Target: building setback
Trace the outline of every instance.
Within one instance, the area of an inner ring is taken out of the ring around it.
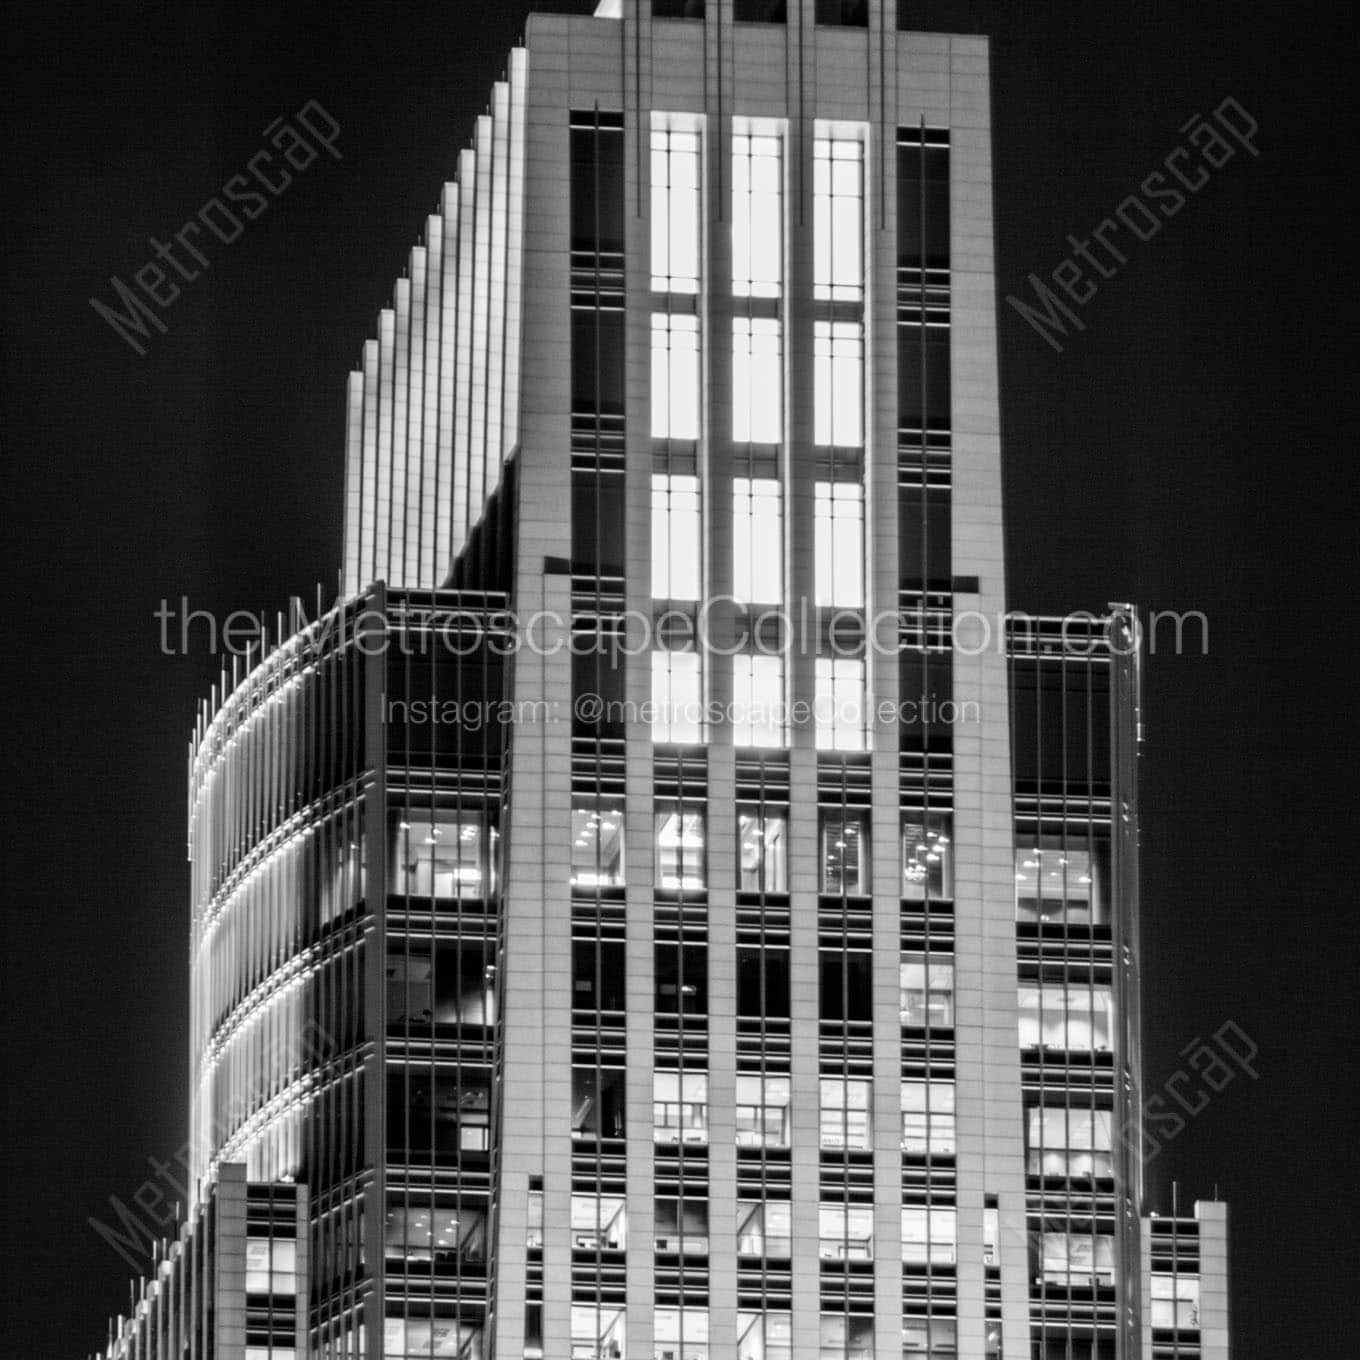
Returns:
[[[343,596],[205,704],[190,750],[193,1172],[208,1205],[242,1166],[254,1187],[299,1193],[297,1342],[276,1337],[269,1360],[593,1360],[1226,1359],[1226,1210],[1203,1203],[1190,1218],[1143,1217],[1137,864],[1138,618],[1129,605],[1074,620],[1005,618],[987,39],[901,31],[883,0],[606,0],[595,17],[534,16],[348,384]],[[108,1360],[181,1360],[172,1343],[130,1350],[119,1334]],[[258,1360],[235,1332],[193,1360]],[[235,1308],[258,1308],[248,1275]]]

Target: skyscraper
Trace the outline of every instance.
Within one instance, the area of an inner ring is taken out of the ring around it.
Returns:
[[[986,39],[904,32],[883,0],[606,0],[594,18],[534,17],[349,383],[342,598],[213,695],[191,749],[193,1176],[203,1202],[224,1175],[263,1190],[300,1182],[298,1235],[214,1305],[242,1322],[194,1360],[427,1360],[434,1356],[719,1360],[1227,1356],[1226,1223],[1221,1204],[1156,1222],[1142,1217],[1137,834],[1138,620],[1130,606],[1064,620],[1006,617]],[[131,1317],[108,1353],[141,1360],[178,1355],[187,1305],[143,1342]],[[199,1213],[138,1307],[197,1252]],[[246,1239],[286,1240],[264,1212]]]

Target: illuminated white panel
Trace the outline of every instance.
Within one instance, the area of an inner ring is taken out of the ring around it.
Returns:
[[[837,657],[831,658],[819,657],[816,661],[816,677],[814,706],[816,743],[818,749],[857,751],[865,749],[865,662],[860,658]]]
[[[652,416],[652,437],[692,441],[698,439],[700,426],[700,380],[698,319],[695,315],[654,313],[651,326]]]
[[[733,438],[735,442],[778,443],[783,439],[783,381],[781,324],[777,319],[738,317],[733,320]]]
[[[652,595],[659,600],[698,601],[701,589],[701,515],[698,477],[690,475],[654,474],[652,480]]]
[[[351,371],[347,381],[346,448],[345,550],[344,560],[345,595],[359,592],[360,559],[359,554],[363,497],[362,479],[363,475],[363,375],[361,371]]]
[[[814,297],[824,300],[859,302],[863,297],[864,216],[863,145],[859,133],[824,129],[820,123],[814,146]]]
[[[520,353],[522,326],[522,293],[525,131],[528,69],[528,53],[526,48],[514,48],[510,54],[509,69],[510,102],[509,119],[510,129],[507,210],[508,216],[506,306],[504,436],[507,456],[519,443]]]
[[[782,294],[783,276],[782,146],[780,134],[749,131],[734,131],[732,141],[732,278],[734,295],[776,298]]]
[[[814,592],[816,605],[824,607],[862,608],[864,603],[864,499],[862,486],[856,482],[819,482],[814,487]]]
[[[786,745],[784,699],[784,665],[782,655],[738,654],[733,659],[732,730],[733,745],[740,747],[780,747]]]
[[[432,215],[426,221],[424,329],[422,344],[422,401],[421,440],[422,448],[420,489],[421,531],[416,567],[416,578],[422,587],[437,586],[436,570],[439,517],[437,486],[447,489],[447,483],[439,481],[439,417],[440,371],[439,327],[443,303],[442,257],[444,224],[442,218]]]
[[[493,86],[492,107],[493,112],[489,218],[489,285],[488,302],[486,424],[482,493],[472,508],[474,523],[479,519],[486,501],[499,482],[504,453],[503,436],[506,253],[508,234],[507,205],[509,146],[509,87],[503,80]]]
[[[404,508],[404,538],[399,576],[406,585],[420,586],[419,565],[421,538],[424,528],[423,507],[425,336],[425,313],[427,297],[427,262],[425,248],[418,246],[411,251],[410,268],[410,338],[406,411],[406,466]]]
[[[378,340],[365,341],[363,356],[364,391],[363,414],[363,466],[362,487],[363,503],[360,530],[359,558],[360,562],[359,588],[363,588],[376,578],[374,563],[374,531],[376,520],[378,477],[378,404],[380,349]]]
[[[652,652],[652,692],[653,712],[652,737],[654,741],[695,744],[703,741],[702,706],[702,680],[700,658],[697,652],[691,652],[659,649]]]
[[[379,316],[378,417],[377,481],[375,509],[373,579],[385,579],[388,568],[388,526],[390,522],[392,490],[393,434],[393,382],[396,320],[394,310],[389,308],[382,311]]]
[[[473,326],[471,342],[471,386],[468,491],[464,520],[460,528],[464,542],[480,511],[486,492],[487,420],[489,393],[488,349],[490,328],[492,175],[494,154],[493,145],[494,132],[491,116],[483,115],[477,121],[474,142],[476,150],[476,175],[473,253],[474,259]]]
[[[783,535],[782,488],[778,479],[735,477],[733,481],[732,537],[733,541],[733,597],[740,603],[777,605],[783,602]]]
[[[404,585],[404,546],[407,517],[407,492],[409,463],[408,422],[411,301],[411,281],[409,277],[397,280],[394,289],[394,320],[391,485],[391,508],[388,517],[381,522],[380,532],[388,538],[380,569],[384,580],[394,586]]]
[[[436,531],[436,552],[433,578],[440,583],[449,570],[454,552],[453,541],[456,442],[455,423],[455,379],[458,336],[459,274],[459,235],[461,220],[460,191],[457,184],[446,184],[440,209],[443,225],[441,302],[439,328],[438,450],[435,495]]]
[[[459,157],[459,214],[457,255],[456,357],[454,378],[453,483],[451,534],[451,553],[456,556],[465,543],[468,520],[473,357],[474,259],[476,178],[477,155],[468,148]]]
[[[655,115],[651,141],[651,215],[652,285],[653,291],[692,294],[698,291],[700,264],[700,135],[697,129],[675,125],[674,116]]]
[[[817,322],[814,328],[814,440],[821,445],[859,446],[863,443],[864,370],[863,331],[859,322]]]

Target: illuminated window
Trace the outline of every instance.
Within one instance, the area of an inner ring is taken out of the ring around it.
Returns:
[[[588,1357],[592,1360],[622,1360],[626,1353],[626,1323],[624,1310],[606,1305],[572,1305],[570,1317],[571,1338],[571,1357]]]
[[[691,441],[699,439],[700,419],[699,319],[694,315],[654,313],[651,321],[652,437]]]
[[[949,899],[953,897],[952,816],[947,813],[910,813],[904,817],[902,825],[903,871],[903,898],[914,901]]]
[[[821,889],[823,893],[856,895],[868,892],[868,832],[867,814],[860,812],[834,812],[824,811],[821,816]]]
[[[903,957],[900,967],[900,1004],[902,1025],[909,1028],[952,1027],[954,1023],[954,965],[952,956],[912,954]]]
[[[903,1321],[903,1339],[902,1354],[903,1360],[952,1360],[957,1354],[957,1329],[955,1320],[951,1318],[937,1318],[905,1317]]]
[[[707,1200],[690,1193],[682,1199],[659,1197],[654,1200],[654,1250],[659,1253],[693,1256],[706,1256],[709,1249]]]
[[[294,1294],[296,1290],[296,1241],[292,1239],[252,1238],[247,1239],[245,1289],[248,1294]]]
[[[672,889],[702,889],[705,885],[705,822],[703,808],[694,804],[660,803],[655,812],[655,874],[657,887]]]
[[[653,1075],[654,1090],[653,1105],[654,1141],[659,1144],[681,1143],[706,1146],[708,1140],[707,1121],[707,1073],[655,1071]]]
[[[1021,984],[1018,988],[1020,1048],[1042,1047],[1071,1051],[1109,1051],[1111,1042],[1112,1004],[1109,985],[1067,986],[1055,984]]]
[[[869,1206],[856,1206],[841,1204],[821,1204],[819,1208],[819,1258],[825,1260],[852,1260],[865,1261],[873,1259],[873,1209]]]
[[[494,857],[495,831],[482,809],[411,808],[397,813],[392,866],[392,890],[395,894],[435,898],[482,898],[494,891]]]
[[[783,266],[782,163],[780,136],[734,130],[732,138],[733,171],[732,182],[732,233],[733,295],[740,297],[779,297],[782,290]]]
[[[820,1081],[820,1147],[829,1150],[869,1150],[872,1146],[869,1114],[871,1083],[866,1080],[825,1078]]]
[[[875,1321],[871,1315],[821,1314],[819,1325],[819,1339],[818,1360],[873,1360]]]
[[[857,134],[820,134],[815,138],[814,153],[814,296],[819,300],[860,302],[863,297],[863,145]]]
[[[1064,846],[1062,837],[1041,837],[1037,845],[1017,846],[1015,853],[1016,904],[1018,921],[1076,924],[1105,924],[1108,919],[1105,885],[1108,874],[1108,850],[1105,845],[1073,840]]]
[[[572,1135],[573,1139],[589,1141],[622,1139],[624,1135],[624,1112],[625,1082],[622,1068],[572,1067]]]
[[[607,800],[577,799],[572,811],[571,885],[582,888],[623,886],[623,808],[620,802]]]
[[[782,486],[776,477],[734,477],[733,482],[733,576],[732,595],[738,603],[758,605],[778,605],[784,600]]]
[[[790,1147],[790,1083],[788,1077],[773,1077],[738,1073],[736,1077],[736,1142],[738,1146],[784,1148]]]
[[[814,440],[818,445],[861,446],[864,441],[863,413],[864,401],[864,352],[863,329],[860,323],[817,321],[814,326]]]
[[[1105,1234],[1083,1233],[1046,1232],[1041,1235],[1041,1267],[1045,1281],[1066,1287],[1089,1288],[1095,1285],[1111,1286],[1114,1282],[1115,1249],[1113,1237]]]
[[[864,604],[864,492],[858,481],[816,481],[814,491],[814,603],[820,607],[862,608]]]
[[[902,1207],[902,1242],[904,1263],[953,1263],[956,1255],[956,1211],[952,1208],[938,1208],[912,1205]]]
[[[737,1360],[792,1360],[792,1338],[791,1315],[786,1312],[743,1312],[738,1314]],[[739,1214],[747,1206],[739,1205]]]
[[[1112,1151],[1112,1115],[1111,1111],[1047,1106],[1029,1108],[1028,1113],[1028,1158],[1027,1169],[1029,1174],[1070,1178],[1083,1177],[1110,1178],[1113,1174]]]
[[[656,1360],[710,1360],[708,1313],[705,1309],[656,1308],[653,1315],[653,1354]]]
[[[955,1151],[955,1087],[953,1081],[908,1079],[901,1082],[902,1135],[902,1151],[913,1155],[952,1156]]]
[[[1199,1328],[1199,1277],[1195,1274],[1177,1274],[1156,1272],[1151,1275],[1151,1323],[1153,1327],[1179,1330]]]
[[[739,443],[774,444],[783,439],[783,383],[781,322],[774,318],[736,317],[733,323],[733,440]]]
[[[780,893],[787,892],[787,816],[783,809],[757,805],[746,805],[738,807],[739,886],[742,891]]]
[[[733,657],[733,682],[732,705],[733,744],[738,747],[783,747],[786,743],[784,720],[784,665],[782,656],[741,653]]]
[[[790,1206],[787,1202],[769,1201],[759,1202],[737,1201],[737,1252],[739,1256],[762,1257],[772,1259],[788,1259],[791,1255],[791,1217]]]
[[[691,475],[654,474],[652,478],[652,524],[651,569],[652,595],[658,600],[697,601],[700,597],[701,568],[700,495],[698,478]]]
[[[569,1206],[572,1250],[594,1250],[621,1251],[626,1248],[627,1236],[626,1201],[620,1197],[573,1193]]]
[[[484,1353],[482,1345],[483,1335],[481,1329],[452,1319],[386,1318],[384,1322],[383,1355],[389,1360],[429,1360],[433,1356],[439,1360],[482,1360]]]
[[[815,693],[814,710],[817,749],[856,751],[865,749],[865,662],[855,658],[819,658],[815,662]]]
[[[652,737],[655,742],[690,744],[701,742],[703,738],[703,721],[701,658],[697,652],[660,649],[652,652]]]
[[[654,291],[692,294],[698,291],[700,251],[700,134],[696,131],[673,127],[654,127],[651,136],[651,221],[652,287]]]
[[[387,1209],[384,1236],[385,1259],[432,1264],[436,1267],[456,1268],[459,1262],[482,1263],[486,1257],[486,1214],[481,1208],[432,1208],[414,1203],[405,1204],[400,1196],[392,1196]]]

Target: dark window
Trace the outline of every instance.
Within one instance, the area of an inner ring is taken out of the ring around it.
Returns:
[[[950,395],[950,331],[946,326],[900,327],[899,332],[899,428],[949,429],[951,420]]]
[[[900,698],[902,705],[902,733],[904,744],[914,749],[922,744],[912,737],[952,734],[952,725],[955,720],[964,720],[965,716],[956,710],[952,700],[952,654],[948,652],[932,652],[905,650],[900,654]]]
[[[786,0],[735,0],[734,19],[739,22],[787,23],[787,11]]]
[[[949,268],[949,152],[946,146],[899,145],[898,154],[898,264],[905,268]]]
[[[580,414],[622,415],[624,407],[624,313],[620,310],[585,306],[572,308],[572,410]]]
[[[390,1157],[395,1161],[448,1165],[469,1159],[484,1159],[489,1151],[490,1109],[490,1084],[488,1075],[464,1067],[457,1075],[400,1069],[388,1071],[387,1138]]]
[[[388,990],[387,1013],[388,1024],[398,1028],[437,1025],[487,1025],[495,1022],[495,973],[491,948],[481,941],[413,942],[407,947],[402,940],[394,940],[389,950],[387,961]]]
[[[624,944],[620,941],[604,940],[575,940],[573,944],[573,980],[572,1003],[574,1009],[587,1010],[623,1011],[625,1007],[625,991],[626,977]]]
[[[951,586],[951,501],[947,489],[914,487],[901,490],[899,501],[899,562],[900,582],[903,587],[948,590]]]
[[[858,951],[833,952],[824,950],[820,957],[821,981],[821,1016],[823,1020],[869,1021],[872,1017],[871,955],[866,952]]]
[[[655,983],[657,1012],[664,1014],[706,1014],[707,1008],[706,948],[700,946],[677,946],[673,944],[657,944],[655,952]]]
[[[1024,787],[1080,786],[1105,784],[1110,780],[1109,711],[1108,679],[1105,673],[1084,665],[1066,667],[1017,665],[1012,676],[1012,745],[1016,780]]]
[[[573,127],[570,134],[571,174],[571,245],[574,250],[622,252],[624,244],[623,132],[619,127]]]
[[[841,26],[868,27],[868,0],[816,0],[815,9],[815,20],[817,24]]]
[[[763,949],[755,947],[739,947],[737,951],[737,1014],[744,1017],[774,1019],[789,1019],[789,964],[787,951],[780,949]]]
[[[621,473],[577,471],[573,474],[571,502],[573,568],[583,574],[623,576],[625,549],[625,479]]]
[[[671,18],[702,19],[705,15],[705,0],[652,0],[652,13],[654,18]]]
[[[572,1071],[573,1085],[572,1108],[572,1134],[575,1139],[623,1139],[625,1126],[625,1092],[624,1073],[621,1068],[574,1067]]]
[[[578,649],[572,656],[573,697],[594,696],[602,702],[573,706],[572,727],[574,735],[610,739],[623,739],[626,731],[625,681],[626,671],[621,638],[617,638],[618,646],[613,646],[613,635],[618,629],[617,620],[599,619],[599,631],[585,635],[578,635],[574,644]]]

